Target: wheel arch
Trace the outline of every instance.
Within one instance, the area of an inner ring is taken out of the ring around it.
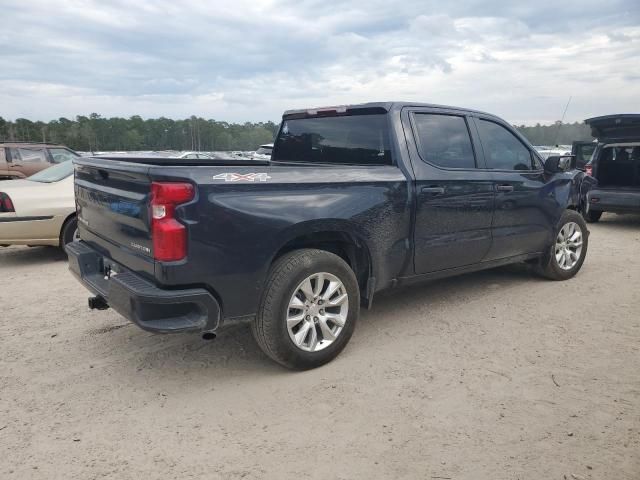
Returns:
[[[285,254],[298,249],[309,248],[327,251],[333,253],[341,258],[349,265],[356,275],[363,303],[368,304],[372,301],[373,291],[375,282],[374,267],[369,247],[364,239],[352,231],[343,228],[315,225],[314,227],[303,232],[297,229],[282,243],[271,259],[270,266],[279,258]]]

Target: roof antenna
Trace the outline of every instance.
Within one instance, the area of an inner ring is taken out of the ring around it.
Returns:
[[[557,144],[559,133],[560,128],[563,122],[570,103],[572,99],[572,96],[570,96],[568,101],[566,105],[559,124],[556,130],[556,132],[555,139],[553,144],[557,147]]]

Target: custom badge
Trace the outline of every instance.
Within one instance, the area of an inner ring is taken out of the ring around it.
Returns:
[[[244,181],[253,182],[257,181],[262,182],[267,182],[271,177],[266,173],[249,173],[245,174],[235,173],[224,173],[213,176],[213,180],[223,180],[226,182],[233,182]]]

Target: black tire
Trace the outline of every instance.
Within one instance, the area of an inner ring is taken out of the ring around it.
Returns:
[[[78,227],[77,218],[74,216],[69,219],[68,218],[62,228],[60,238],[60,246],[64,251],[64,247],[69,243],[73,242]]]
[[[287,368],[301,370],[316,368],[333,360],[344,348],[352,336],[359,315],[360,299],[358,284],[354,273],[347,263],[337,255],[326,251],[311,249],[302,249],[285,254],[274,263],[268,275],[259,311],[252,325],[252,333],[258,344],[267,356]],[[300,284],[312,274],[326,272],[336,277],[341,281],[348,296],[348,309],[344,325],[334,341],[321,350],[310,352],[299,348],[290,337],[287,327],[287,314],[289,310],[289,302]]]
[[[590,210],[588,211],[583,213],[583,216],[586,221],[590,223],[595,223],[599,221],[603,213],[602,211]]]
[[[566,210],[563,214],[556,228],[552,243],[549,248],[536,267],[536,272],[546,278],[557,281],[569,279],[576,275],[581,268],[585,260],[588,248],[588,240],[589,232],[583,216],[575,211],[571,210]],[[582,248],[577,262],[569,269],[565,269],[560,266],[556,258],[556,240],[561,229],[568,223],[575,223],[581,231],[582,237]]]

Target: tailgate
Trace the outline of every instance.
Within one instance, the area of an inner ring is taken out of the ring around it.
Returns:
[[[148,175],[149,166],[140,164],[120,162],[111,160],[81,159],[75,161],[75,191],[80,238],[105,255],[135,271],[152,277],[154,273],[154,265],[150,227],[150,214],[148,204],[151,187],[151,181]]]

